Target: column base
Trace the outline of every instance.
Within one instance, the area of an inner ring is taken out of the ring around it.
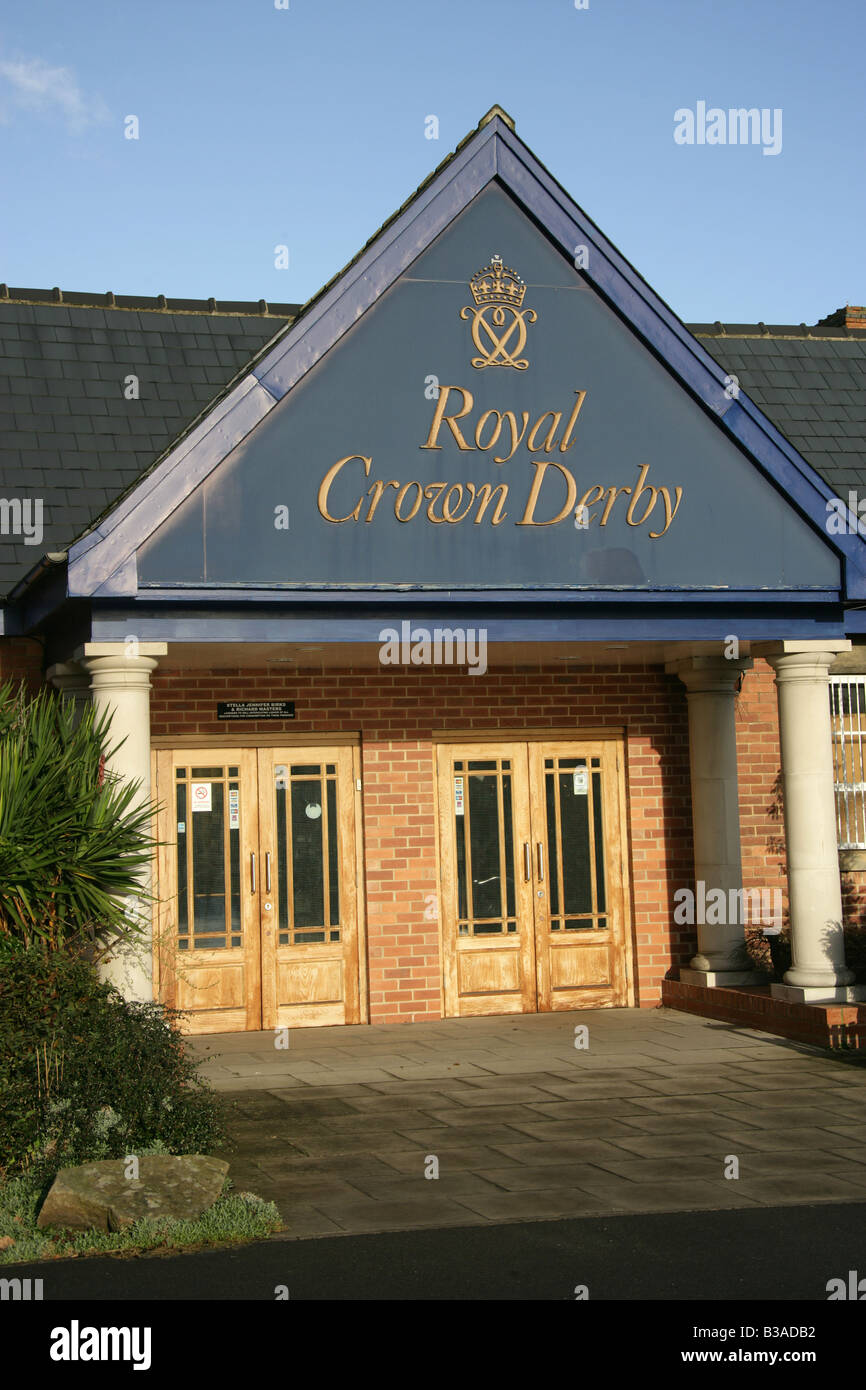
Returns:
[[[716,987],[728,987],[745,986],[762,983],[763,977],[755,970],[710,971],[681,967],[679,973],[679,978],[681,983],[700,986],[709,988]]]
[[[804,987],[773,983],[769,989],[772,997],[788,1003],[857,1003],[866,1001],[866,985],[849,985]]]

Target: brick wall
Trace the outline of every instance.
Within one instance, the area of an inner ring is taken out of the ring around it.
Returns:
[[[842,897],[844,917],[846,924],[850,924],[862,931],[866,926],[866,870],[849,870],[841,874]]]
[[[368,669],[282,674],[259,671],[154,672],[151,727],[154,736],[179,733],[221,736],[228,744],[237,728],[215,720],[216,700],[294,698],[296,720],[244,725],[244,732],[362,732],[363,798],[371,1019],[379,1023],[439,1017],[441,990],[438,923],[430,918],[430,902],[438,896],[432,731],[438,729],[482,730],[528,727],[627,726],[627,771],[637,989],[640,1005],[656,1005],[660,998],[660,981],[671,966],[686,961],[695,949],[692,928],[671,926],[673,891],[693,878],[685,688],[658,668],[498,669],[477,677],[439,667],[436,671]]]
[[[30,638],[1,638],[0,643],[0,682],[12,681],[16,686],[22,679],[33,693],[43,684],[42,666],[43,662],[43,650],[41,642]]]

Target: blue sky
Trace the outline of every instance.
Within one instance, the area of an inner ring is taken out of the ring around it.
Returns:
[[[866,303],[865,91],[862,79],[866,3],[854,0],[592,0],[580,11],[571,0],[287,0],[160,0],[76,0],[26,0],[0,17],[0,280],[11,285],[191,297],[303,302],[340,268],[497,101],[516,119],[518,134],[684,321],[814,322],[846,302]],[[760,145],[676,144],[674,112],[708,106],[782,111],[782,151],[767,156]],[[289,269],[275,269],[275,246],[289,247]],[[425,138],[425,118],[438,117],[439,139]],[[137,115],[139,139],[125,139],[124,122]]]

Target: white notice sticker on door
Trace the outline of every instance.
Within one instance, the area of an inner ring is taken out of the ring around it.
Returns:
[[[229,829],[239,829],[239,788],[230,788],[228,793],[229,801]]]
[[[464,780],[462,776],[455,776],[454,781],[455,815],[462,816],[464,813]]]
[[[584,767],[582,768],[575,768],[573,772],[573,795],[587,795],[588,791],[588,770]]]
[[[212,783],[191,783],[191,808],[193,812],[212,811]]]

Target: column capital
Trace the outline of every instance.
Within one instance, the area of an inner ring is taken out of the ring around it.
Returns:
[[[850,643],[845,647],[821,643],[799,644],[784,644],[790,650],[780,651],[768,651],[760,653],[775,672],[776,685],[793,682],[813,682],[826,687],[829,680],[829,672],[840,651],[850,650]]]
[[[110,643],[87,643],[75,652],[76,661],[88,674],[92,688],[102,687],[110,689],[117,686],[142,685],[149,686],[151,673],[158,667],[158,657],[166,655],[167,645],[163,643],[139,643],[130,639],[126,642]]]
[[[46,673],[47,680],[57,689],[65,694],[74,695],[78,692],[89,692],[90,686],[90,678],[88,673],[78,662],[70,661],[53,664],[48,667]]]
[[[839,654],[851,651],[853,644],[849,639],[819,639],[817,640],[783,640],[768,642],[752,643],[750,647],[752,655],[764,658],[775,669],[779,669],[776,662],[782,662],[784,658],[800,658],[799,663],[795,661],[784,664],[789,666],[804,665],[810,660],[816,665],[829,667]]]
[[[140,642],[132,636],[122,641],[106,642],[85,642],[74,651],[74,661],[81,664],[90,659],[99,658],[118,658],[126,660],[134,660],[140,657],[161,658],[167,654],[167,644],[163,642]]]
[[[751,657],[728,659],[721,655],[691,655],[667,661],[664,666],[667,673],[676,675],[686,687],[689,697],[693,694],[722,694],[732,696],[736,693],[742,674],[754,666]]]
[[[91,681],[89,673],[75,661],[54,664],[48,667],[46,674],[47,679],[60,694],[64,698],[73,702],[75,711],[75,722],[79,723],[90,701],[91,693]]]

